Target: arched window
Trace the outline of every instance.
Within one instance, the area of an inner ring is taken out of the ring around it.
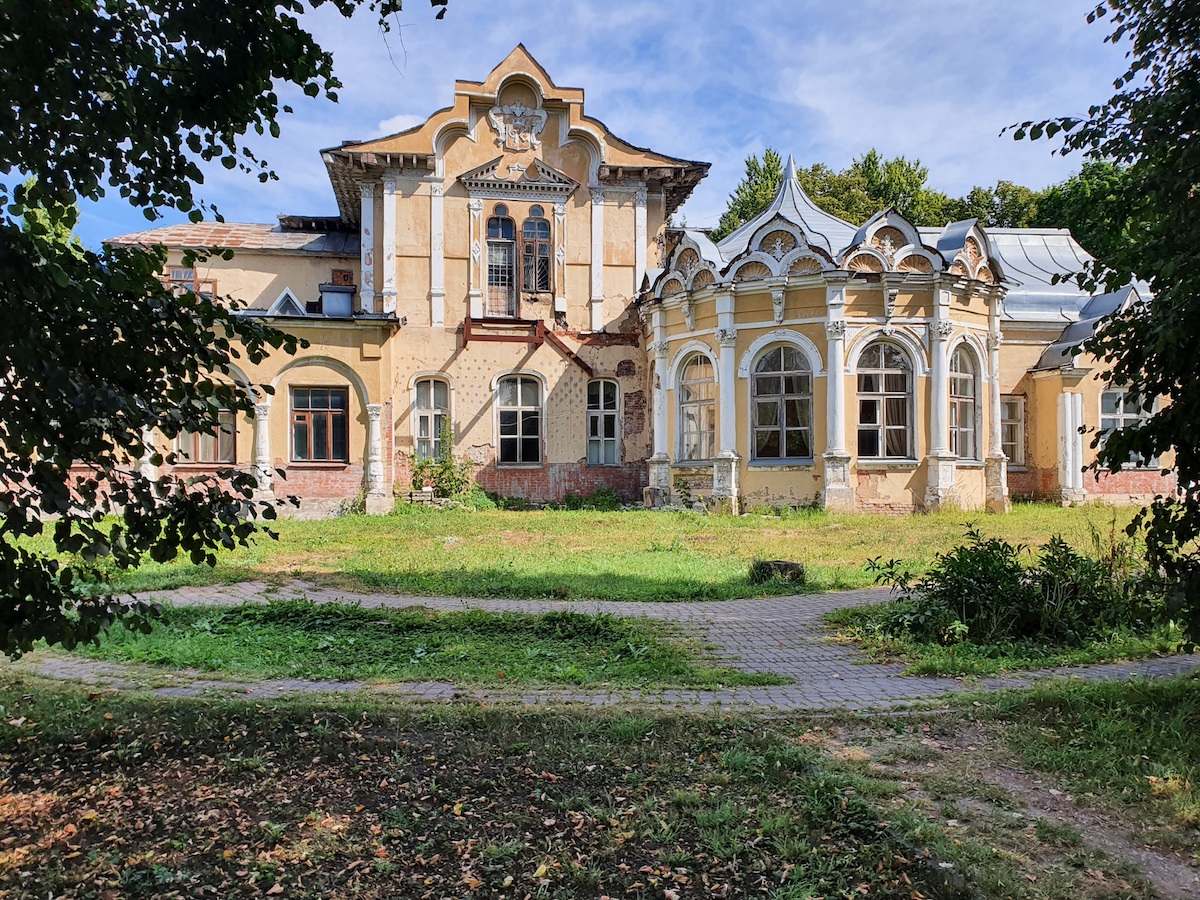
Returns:
[[[487,225],[487,283],[486,314],[490,316],[515,316],[517,311],[515,267],[516,259],[516,235],[514,222],[508,215],[508,208],[503,204],[496,204]]]
[[[618,411],[619,395],[617,381],[605,379],[597,379],[589,382],[587,401],[587,462],[591,465],[615,465],[619,463]]]
[[[715,380],[712,362],[707,356],[697,353],[688,358],[681,368],[676,390],[678,400],[680,431],[680,459],[688,461],[712,459],[714,450],[716,426]]]
[[[523,223],[522,230],[523,290],[527,292],[551,292],[551,266],[550,223],[544,216],[542,206],[535,205],[530,208],[529,217]]]
[[[752,398],[753,459],[811,459],[813,455],[812,426],[812,393],[811,370],[806,356],[795,346],[785,345],[766,350],[757,360],[754,366],[751,388]]]
[[[416,456],[421,459],[435,459],[440,457],[443,451],[442,436],[443,425],[449,421],[449,386],[446,381],[434,378],[425,378],[416,382],[415,391],[413,421],[413,433]]]
[[[910,459],[914,456],[911,427],[913,378],[911,362],[903,351],[891,343],[879,341],[868,346],[860,356],[857,369],[858,416],[858,455],[862,458],[885,458]]]
[[[977,460],[979,444],[977,432],[978,424],[978,370],[973,353],[964,345],[960,345],[952,355],[950,369],[950,451],[961,459]]]
[[[499,463],[503,465],[539,464],[542,459],[542,403],[540,382],[532,376],[513,375],[501,378],[498,384]]]

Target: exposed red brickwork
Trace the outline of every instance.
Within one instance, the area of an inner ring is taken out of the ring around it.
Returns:
[[[641,434],[646,428],[646,395],[644,391],[627,392],[624,399],[623,437],[628,437]]]
[[[1017,497],[1026,498],[1031,498],[1039,494],[1038,480],[1036,470],[1016,471],[1009,469],[1007,476],[1007,480],[1010,494]]]
[[[635,361],[631,359],[623,359],[618,362],[616,369],[616,375],[619,377],[631,377],[637,374],[637,365]]]
[[[1086,492],[1116,502],[1123,500],[1141,503],[1148,502],[1157,495],[1173,493],[1177,486],[1177,476],[1173,471],[1164,476],[1159,469],[1127,469],[1117,473],[1102,472],[1095,475],[1090,473],[1085,476],[1083,486]]]
[[[561,501],[567,494],[586,496],[602,486],[613,489],[628,503],[639,501],[647,481],[646,465],[641,461],[617,466],[588,466],[582,463],[554,463],[535,468],[507,468],[490,465],[482,467],[477,472],[478,481],[485,490],[509,497],[518,497],[536,503]]]
[[[595,332],[577,337],[581,344],[586,347],[640,346],[641,340],[640,334],[634,333],[602,332]]]
[[[275,497],[295,496],[305,499],[356,499],[365,487],[364,468],[360,462],[346,465],[318,466],[313,467],[293,465],[285,467],[286,480],[277,478],[272,481]]]

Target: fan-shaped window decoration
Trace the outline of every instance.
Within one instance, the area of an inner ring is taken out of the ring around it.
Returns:
[[[822,271],[822,267],[819,261],[812,257],[803,257],[793,262],[790,268],[789,273],[793,275],[814,274],[818,274]]]
[[[912,254],[904,258],[898,265],[898,270],[904,272],[909,272],[925,274],[931,274],[933,271],[933,265],[926,257],[916,254]]]
[[[983,256],[980,246],[974,238],[968,237],[965,242],[964,249],[968,262],[973,267]]]
[[[858,415],[858,456],[865,458],[885,458],[908,459],[913,456],[911,424],[913,375],[911,362],[905,353],[891,343],[879,341],[868,346],[860,356],[857,369]]]
[[[966,276],[968,273],[962,262],[957,259],[949,269],[950,274]]]
[[[870,254],[864,253],[860,253],[852,258],[847,267],[850,271],[879,273],[884,270],[883,263],[876,257]]]
[[[795,248],[796,242],[795,236],[786,231],[776,230],[765,235],[759,244],[759,248],[764,252],[773,256],[778,260]]]
[[[551,266],[550,223],[542,214],[542,207],[534,205],[530,210],[530,217],[523,222],[522,231],[523,289],[528,292],[551,292]]]
[[[871,242],[874,247],[887,255],[893,254],[908,243],[902,231],[893,226],[885,226],[875,231]]]
[[[713,284],[715,280],[711,270],[705,269],[698,272],[692,280],[692,290],[698,290]]]
[[[700,259],[695,250],[691,248],[687,248],[679,255],[676,266],[680,271],[687,272],[699,265]]]
[[[667,297],[683,292],[684,288],[683,284],[677,279],[672,278],[663,284],[660,292],[660,296]]]
[[[797,347],[787,345],[772,348],[763,353],[755,363],[751,387],[752,399],[752,449],[754,459],[811,459],[813,455],[812,424],[812,374],[807,358]]]
[[[712,360],[700,353],[696,353],[687,359],[681,368],[677,388],[681,461],[707,460],[712,458],[715,444],[716,422],[715,378]]]
[[[979,459],[978,450],[978,369],[974,355],[967,347],[960,345],[952,355],[950,369],[950,451],[961,459],[974,460]]]
[[[486,313],[490,316],[516,316],[516,234],[513,220],[507,217],[507,207],[503,204],[496,204],[493,216],[489,218],[487,232],[487,282]]]
[[[741,266],[738,270],[735,277],[735,281],[742,281],[762,279],[771,277],[772,273],[769,267],[762,263],[757,261],[751,261]]]
[[[995,282],[994,274],[991,270],[989,265],[985,264],[980,267],[975,277],[979,281],[990,284]]]

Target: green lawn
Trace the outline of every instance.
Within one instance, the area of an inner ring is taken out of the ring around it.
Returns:
[[[611,616],[556,612],[537,615],[472,611],[438,613],[417,608],[405,610],[369,609],[344,604],[316,604],[300,599],[225,608],[204,606],[168,607],[148,635],[116,627],[103,637],[99,646],[79,651],[96,658],[161,666],[174,670],[190,668],[240,677],[386,681],[449,680],[457,683],[507,685],[556,684],[626,687],[707,687],[782,684],[787,679],[704,665],[693,643],[671,636],[660,623]]]
[[[1176,627],[1160,626],[1147,634],[1136,634],[1126,630],[1114,631],[1104,640],[1089,641],[1080,646],[1060,647],[1029,641],[1017,641],[1000,644],[977,645],[968,641],[951,645],[923,641],[911,636],[898,636],[886,633],[879,626],[888,614],[886,605],[850,608],[831,612],[825,618],[841,635],[854,641],[876,659],[905,661],[908,665],[904,672],[914,675],[979,676],[1011,671],[1089,664],[1124,659],[1136,659],[1178,653],[1183,643],[1183,633]]]
[[[665,898],[761,896],[773,900],[812,898],[1087,900],[1160,896],[1135,868],[1148,850],[1178,853],[1185,862],[1197,849],[1188,803],[1162,796],[1197,780],[1198,682],[1064,687],[963,701],[948,712],[817,720],[674,714],[627,708],[603,711],[564,707],[413,706],[377,698],[321,697],[263,703],[218,699],[172,700],[59,685],[0,671],[0,895],[90,898],[231,897],[594,897]],[[1099,812],[1121,814],[1102,850],[1094,844]],[[1075,802],[1051,813],[1032,805],[1077,790]],[[1039,771],[1030,795],[1014,791],[1024,765]],[[1173,824],[1148,827],[1165,810]]]
[[[389,516],[281,522],[278,543],[261,537],[253,548],[221,554],[215,569],[179,561],[166,564],[150,563],[131,573],[112,573],[116,587],[136,591],[260,579],[283,581],[299,577],[346,589],[428,595],[525,598],[575,598],[632,600],[714,600],[796,592],[795,586],[779,584],[751,585],[746,573],[754,558],[799,560],[808,566],[808,591],[823,591],[870,585],[872,579],[863,566],[870,557],[897,557],[920,569],[963,537],[964,523],[975,521],[984,532],[1018,542],[1039,543],[1058,533],[1082,547],[1090,547],[1090,525],[1105,531],[1130,521],[1132,510],[1095,507],[1065,509],[1048,505],[1018,505],[1010,515],[998,516],[953,511],[914,516],[839,515],[807,511],[786,516],[725,517],[665,512],[474,511],[407,508]]]

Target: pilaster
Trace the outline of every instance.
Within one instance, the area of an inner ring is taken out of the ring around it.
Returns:
[[[397,234],[396,230],[397,202],[396,196],[397,188],[397,175],[393,172],[387,172],[383,178],[383,243],[382,314],[395,316],[397,307],[396,266]]]
[[[643,186],[636,190],[634,196],[635,228],[635,241],[634,254],[635,264],[633,292],[635,296],[640,289],[646,270],[647,244],[647,189]]]
[[[989,312],[988,356],[989,384],[988,398],[989,404],[989,447],[985,464],[986,510],[993,513],[1006,513],[1011,511],[1011,502],[1007,482],[1007,460],[1002,450],[1002,425],[1000,379],[1000,348],[1002,337],[999,327],[1001,296],[993,296]]]
[[[926,482],[924,509],[933,511],[958,502],[955,481],[957,459],[949,449],[949,373],[948,342],[953,330],[953,323],[948,319],[949,291],[938,291],[935,296],[934,315],[929,327],[931,366],[930,377],[930,451],[926,459]]]
[[[430,268],[431,326],[443,326],[445,318],[445,295],[444,222],[444,186],[441,180],[435,180],[430,183],[430,241],[431,253]]]
[[[375,246],[374,219],[374,201],[376,184],[372,182],[361,182],[360,187],[361,202],[360,223],[360,264],[361,272],[360,305],[365,312],[374,312],[376,308],[374,263]]]
[[[602,331],[605,325],[604,300],[604,209],[605,195],[603,190],[597,187],[592,189],[591,200],[590,307],[590,327],[593,332]]]
[[[483,289],[485,283],[485,272],[482,262],[482,255],[486,237],[484,233],[482,220],[483,200],[477,197],[471,197],[468,203],[470,214],[470,260],[468,268],[468,304],[470,317],[474,319],[484,318]]]
[[[823,456],[825,485],[821,502],[826,509],[836,511],[852,511],[855,506],[855,491],[851,481],[850,465],[851,459],[845,443],[845,346],[846,324],[844,316],[845,292],[845,278],[831,278],[827,288],[826,355],[827,377],[827,437],[826,450]]]

